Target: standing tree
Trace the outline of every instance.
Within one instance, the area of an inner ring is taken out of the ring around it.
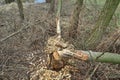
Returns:
[[[50,8],[48,13],[52,14],[53,13],[55,12],[55,0],[51,0],[50,4]]]
[[[76,35],[79,21],[79,15],[82,8],[83,2],[83,0],[77,0],[76,3],[75,9],[74,9],[72,17],[70,22],[69,35],[70,38],[74,39],[78,36]]]
[[[116,9],[117,8],[120,1],[120,0],[106,0],[105,4],[103,8],[103,10],[102,10],[97,22],[96,23],[93,30],[92,31],[91,35],[90,36],[86,41],[85,43],[87,48],[91,48],[89,47],[93,48],[96,47],[96,46],[102,38],[103,34],[105,31],[110,22],[110,20],[111,20],[114,13]]]
[[[15,1],[16,0],[5,0],[6,5],[7,4]]]
[[[50,3],[52,1],[50,0],[46,0],[46,3]]]
[[[17,4],[18,6],[21,19],[22,20],[24,20],[24,16],[23,9],[22,1],[21,0],[17,0]]]

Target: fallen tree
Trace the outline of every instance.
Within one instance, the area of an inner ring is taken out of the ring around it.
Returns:
[[[59,55],[64,58],[67,57],[65,58],[70,57],[74,57],[74,58],[86,61],[94,61],[98,62],[111,63],[120,64],[120,55],[118,54],[106,52],[98,52],[88,51],[76,50],[76,52],[72,52],[69,50],[65,49],[61,51],[58,51],[58,55]]]
[[[97,52],[91,51],[75,50],[75,49],[73,45],[68,43],[69,42],[65,42],[62,38],[60,38],[57,36],[52,36],[54,37],[50,37],[48,40],[48,43],[47,43],[45,51],[46,51],[47,54],[48,52],[48,68],[56,70],[58,70],[62,68],[67,64],[68,64],[68,62],[69,60],[74,58],[75,59],[86,61],[100,62],[107,63],[120,64],[120,55],[115,53],[105,52]]]

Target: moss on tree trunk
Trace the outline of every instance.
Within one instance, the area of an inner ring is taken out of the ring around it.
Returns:
[[[95,48],[96,46],[102,38],[103,34],[105,31],[110,22],[110,20],[111,20],[114,13],[117,8],[120,1],[120,0],[106,0],[103,10],[102,10],[97,22],[96,23],[93,30],[92,31],[91,35],[90,36],[86,41],[86,47],[89,48]]]

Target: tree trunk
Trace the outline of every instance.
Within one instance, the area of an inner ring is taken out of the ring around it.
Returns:
[[[6,5],[7,4],[15,1],[16,0],[5,0]]]
[[[52,1],[50,0],[46,0],[46,3],[50,3]]]
[[[66,63],[70,64],[74,64],[69,61],[71,59],[76,59],[89,62],[92,61],[92,62],[96,62],[109,63],[120,64],[120,54],[105,52],[98,52],[88,51],[76,50],[73,52],[67,49],[64,49],[59,51],[54,51],[51,55],[50,53],[49,62],[49,67],[52,69],[60,69],[66,65]]]
[[[23,6],[21,0],[17,0],[17,4],[18,6],[21,19],[21,20],[25,20],[24,19]]]
[[[117,8],[120,1],[120,0],[106,0],[103,10],[102,10],[97,22],[96,21],[96,25],[95,25],[93,30],[92,31],[91,35],[90,36],[86,41],[86,43],[85,43],[87,48],[95,48],[96,46],[102,38],[103,34],[104,33],[106,29],[109,24],[110,20],[111,20],[114,13],[116,9]]]
[[[51,14],[55,12],[55,0],[51,0],[49,12],[47,13]]]
[[[58,0],[58,5],[57,9],[56,20],[57,26],[56,31],[59,38],[61,38],[61,29],[60,22],[60,18],[62,7],[62,0]]]
[[[75,39],[77,37],[76,33],[77,35],[77,31],[79,20],[79,15],[83,4],[83,0],[77,0],[76,3],[75,9],[74,9],[72,17],[70,23],[69,34],[69,38]]]
[[[69,59],[70,57],[70,60],[73,56],[75,60],[76,59],[79,59],[85,61],[92,61],[90,60],[97,62],[111,63],[120,64],[120,54],[113,53],[107,52],[99,52],[87,51],[79,50],[75,50],[75,52],[73,52],[67,49],[65,49],[61,51],[56,52],[60,55],[60,57],[64,58],[68,58]]]

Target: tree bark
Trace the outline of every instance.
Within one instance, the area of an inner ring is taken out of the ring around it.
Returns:
[[[16,0],[5,0],[5,3],[8,4],[15,1]]]
[[[79,15],[83,4],[83,0],[77,0],[76,3],[75,9],[74,9],[70,23],[69,34],[69,38],[75,39],[77,37],[76,33],[77,35],[77,31],[79,20]]]
[[[50,8],[48,13],[51,14],[55,12],[55,0],[51,0],[50,4]]]
[[[73,59],[77,59],[85,61],[92,61],[90,60],[97,62],[111,63],[120,64],[120,54],[113,53],[107,52],[99,52],[87,51],[79,50],[75,50],[75,52],[69,51],[71,50],[64,49],[61,51],[56,52],[58,53],[60,57],[68,59],[67,58],[69,59],[73,57],[75,58]]]
[[[58,0],[58,5],[57,9],[56,20],[57,26],[56,31],[59,38],[61,38],[61,29],[60,22],[60,18],[62,7],[62,0]]]
[[[50,65],[48,66],[52,69],[60,69],[66,65],[67,63],[71,64],[71,62],[69,62],[69,60],[74,58],[75,59],[76,59],[89,62],[92,61],[92,62],[96,62],[109,63],[120,64],[120,54],[111,53],[107,52],[98,52],[88,51],[76,50],[73,52],[67,49],[64,49],[60,51],[54,51],[51,55],[50,53],[49,60],[50,62],[49,63]]]
[[[106,0],[103,10],[102,10],[97,22],[96,23],[93,30],[92,31],[91,35],[90,36],[86,41],[86,43],[85,43],[87,48],[95,48],[98,43],[99,43],[102,38],[103,34],[105,31],[110,22],[110,20],[111,20],[114,13],[116,9],[117,8],[120,1],[120,0]]]
[[[50,3],[52,1],[50,0],[46,0],[46,3]]]
[[[24,20],[24,16],[23,9],[23,5],[21,0],[17,0],[17,4],[18,6],[21,19],[22,20]]]

